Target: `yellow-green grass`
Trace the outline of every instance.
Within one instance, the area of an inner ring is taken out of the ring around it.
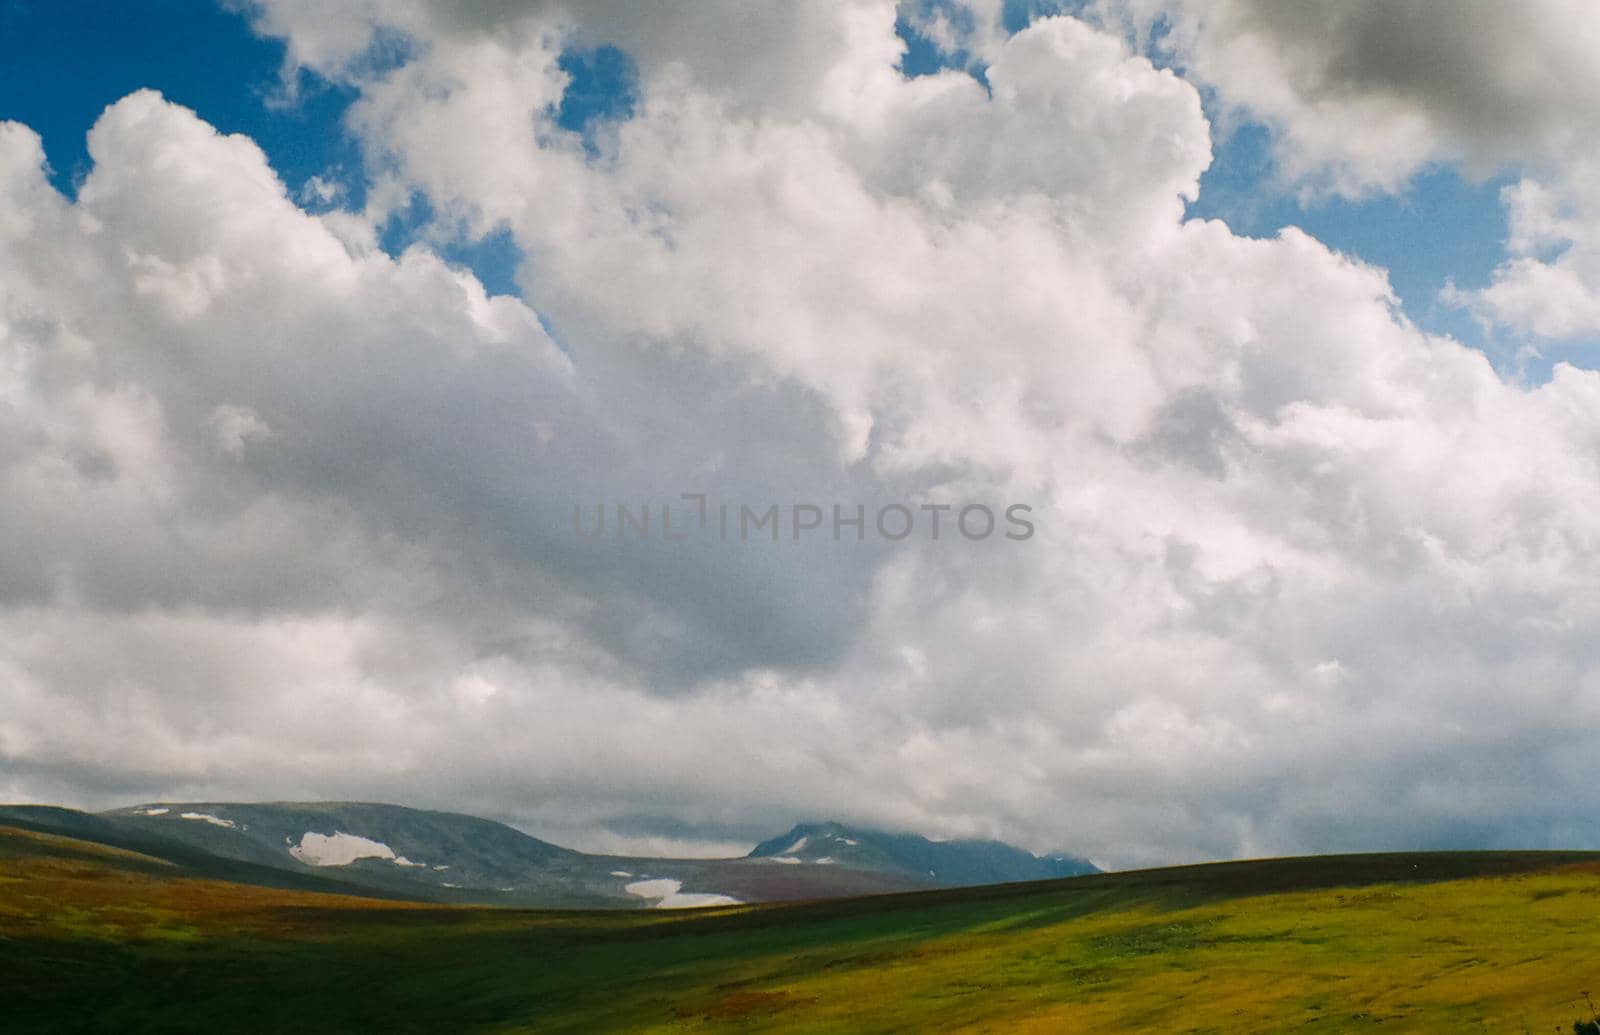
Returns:
[[[708,1031],[1278,1032],[1282,1031],[1545,1032],[1591,1015],[1582,994],[1600,990],[1600,857],[1576,854],[1480,853],[1332,857],[1226,864],[854,901],[687,912],[591,913],[449,908],[250,887],[205,879],[160,860],[64,839],[0,829],[0,1031],[607,1031]]]

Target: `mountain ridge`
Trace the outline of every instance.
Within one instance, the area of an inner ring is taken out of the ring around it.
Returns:
[[[508,825],[472,815],[373,802],[145,802],[92,814],[54,806],[0,806],[0,821],[168,857],[204,873],[217,872],[251,883],[336,889],[349,893],[451,903],[495,904],[531,908],[650,908],[827,898],[1060,877],[1098,871],[1085,861],[1037,857],[1000,841],[939,841],[831,822],[800,824],[738,858],[694,859],[589,854],[544,841]],[[795,842],[812,836],[817,842],[786,852]]]
[[[836,821],[798,824],[784,834],[760,843],[745,857],[851,866],[860,869],[927,873],[930,879],[952,886],[1061,878],[1099,872],[1096,866],[1084,859],[1058,854],[1040,857],[1004,842],[980,839],[931,840],[925,836],[848,826]]]

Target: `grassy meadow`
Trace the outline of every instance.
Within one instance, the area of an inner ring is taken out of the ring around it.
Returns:
[[[823,903],[689,911],[541,912],[419,905],[228,883],[149,856],[41,833],[0,828],[0,1031],[765,1032],[1344,1032],[1548,1032],[1592,1016],[1583,994],[1600,986],[1600,856],[1575,853],[1472,853],[1326,857],[1222,864]]]

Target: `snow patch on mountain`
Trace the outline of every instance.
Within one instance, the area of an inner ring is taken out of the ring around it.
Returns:
[[[180,814],[180,818],[186,820],[199,821],[227,829],[235,829],[237,825],[233,821],[221,818],[208,813],[192,812],[185,812]]]
[[[667,909],[740,904],[740,900],[729,896],[711,893],[681,893],[682,882],[674,879],[657,879],[636,881],[624,886],[628,894],[647,899],[656,899],[653,908]]]
[[[306,832],[299,844],[289,847],[289,853],[299,861],[319,867],[344,866],[364,858],[375,858],[389,860],[404,866],[418,866],[423,864],[412,863],[401,856],[397,856],[387,844],[341,831],[328,835],[312,832]]]

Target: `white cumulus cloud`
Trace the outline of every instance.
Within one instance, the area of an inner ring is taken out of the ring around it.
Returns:
[[[755,839],[800,818],[834,818],[1069,850],[1115,864],[1303,850],[1471,844],[1589,844],[1600,805],[1586,762],[1600,708],[1600,657],[1588,632],[1600,614],[1600,376],[1565,365],[1537,389],[1506,382],[1477,351],[1421,332],[1400,313],[1384,276],[1295,231],[1260,241],[1182,215],[1212,154],[1198,89],[1101,27],[1063,16],[981,42],[989,89],[962,71],[905,79],[893,4],[702,6],[673,16],[633,5],[264,3],[255,24],[288,40],[291,59],[359,92],[349,117],[373,176],[371,211],[310,213],[290,198],[257,147],[149,91],[119,100],[90,132],[93,166],[74,201],[50,188],[34,133],[0,125],[0,697],[0,792],[91,803],[187,798],[384,799],[486,812],[568,844]],[[738,502],[1027,502],[1038,528],[1027,542],[582,543],[566,524],[572,504],[673,500],[686,491]],[[1289,85],[1243,102],[1274,113],[1310,167],[1380,186],[1436,156],[1497,155],[1495,133],[1395,116],[1381,157],[1335,149],[1371,111]],[[522,255],[518,297],[497,296],[420,244],[392,259],[372,247],[374,220],[415,189],[456,233],[510,232]],[[607,43],[626,49],[641,73],[633,115],[585,143],[554,122],[564,48]],[[1177,23],[1195,78],[1237,91],[1208,62],[1204,28]],[[1335,105],[1331,144],[1294,136],[1304,106]],[[1568,231],[1528,195],[1530,243]],[[371,60],[375,39],[412,38],[398,63]],[[1272,30],[1272,18],[1240,4],[1218,10]]]

